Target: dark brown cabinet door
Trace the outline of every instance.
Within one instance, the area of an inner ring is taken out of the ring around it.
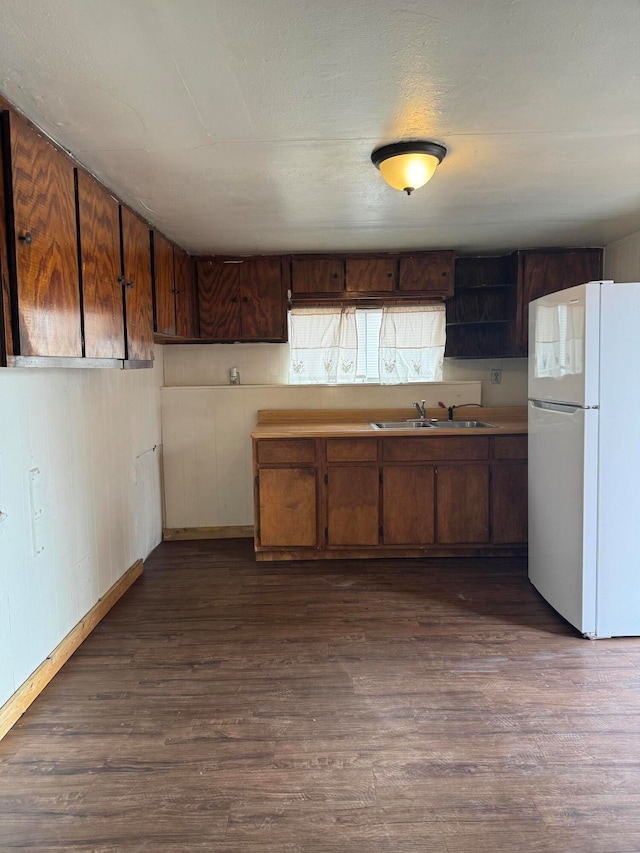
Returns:
[[[437,511],[437,542],[441,544],[464,544],[487,543],[489,539],[489,472],[487,464],[466,464],[454,465],[438,464],[436,477]]]
[[[363,258],[365,259],[347,258],[346,263],[346,292],[385,292],[395,290],[397,275],[397,267],[398,263],[396,259]]]
[[[123,286],[121,272],[119,205],[106,189],[82,169],[77,169],[79,235],[80,239],[85,351],[86,358],[102,358],[125,359],[125,343],[123,305]]]
[[[375,545],[379,544],[379,468],[371,466],[333,466],[328,469],[327,498],[327,520],[328,536],[327,541],[329,546]]]
[[[174,252],[176,322],[177,334],[183,337],[194,338],[198,337],[197,314],[197,300],[193,264],[187,252],[176,246]]]
[[[316,259],[294,258],[291,263],[291,280],[292,294],[341,293],[344,289],[344,262],[340,259]]]
[[[265,340],[286,341],[286,301],[283,287],[281,261],[279,257],[234,261],[202,260],[197,263],[200,338],[214,340]]]
[[[123,267],[125,282],[125,294],[127,361],[152,361],[154,356],[152,289],[150,232],[145,222],[126,208],[121,205],[122,246],[123,250]]]
[[[528,470],[526,461],[497,464],[492,465],[491,488],[491,542],[497,544],[519,544],[526,543],[528,538],[527,515],[528,510],[527,479]]]
[[[240,339],[242,335],[240,308],[240,287],[239,268],[241,264],[210,260],[197,262],[200,338],[217,340]]]
[[[425,295],[431,295],[438,297],[452,295],[454,290],[454,251],[438,251],[421,253],[411,256],[399,258],[399,277],[398,286],[400,291],[411,291]]]
[[[292,467],[288,468],[261,468],[259,472],[258,499],[258,519],[259,541],[262,547],[315,547],[317,542],[316,499],[316,474],[314,468]]]
[[[554,252],[523,252],[520,259],[519,300],[519,353],[526,356],[528,348],[528,306],[530,301],[545,295],[594,280],[600,280],[602,273],[602,249],[585,249],[583,250],[565,250]]]
[[[155,322],[155,329],[159,334],[176,335],[176,322],[173,245],[159,231],[153,231],[154,278]]]
[[[241,318],[242,338],[246,340],[255,339],[265,339],[286,340],[286,304],[283,290],[281,262],[280,258],[256,258],[238,265],[240,282]]]
[[[407,466],[385,466],[383,473],[383,507],[382,514],[383,544],[388,545],[420,545],[434,542],[435,477],[434,466],[416,465]]]
[[[56,149],[19,116],[5,112],[3,116],[3,135],[9,134],[13,214],[15,223],[16,293],[19,333],[19,341],[14,341],[14,350],[25,356],[82,357],[79,272],[78,265],[74,169],[72,161]]]

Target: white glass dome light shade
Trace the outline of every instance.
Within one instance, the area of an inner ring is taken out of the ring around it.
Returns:
[[[393,188],[411,194],[411,192],[427,183],[446,154],[446,149],[442,146],[435,143],[424,141],[412,141],[414,142],[395,143],[376,149],[371,156],[372,162],[380,171],[385,181]]]

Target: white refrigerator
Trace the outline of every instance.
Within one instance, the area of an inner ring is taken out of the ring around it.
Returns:
[[[596,281],[574,287],[531,301],[529,308],[528,413],[529,449],[529,578],[541,595],[572,625],[586,637],[640,636],[640,284]]]

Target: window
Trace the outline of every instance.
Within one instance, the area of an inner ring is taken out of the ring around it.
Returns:
[[[289,317],[290,364],[290,382],[296,384],[333,383],[371,383],[398,384],[408,382],[441,381],[445,341],[445,305],[426,305],[408,307],[387,307],[380,309],[360,309],[336,307],[292,308]]]

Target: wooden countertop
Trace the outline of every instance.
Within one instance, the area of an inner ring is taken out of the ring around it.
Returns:
[[[376,429],[370,425],[375,421],[403,421],[415,417],[415,409],[329,410],[258,410],[258,422],[251,434],[253,439],[310,437],[317,438],[366,436],[370,437],[399,436],[415,438],[448,435],[469,436],[480,435],[527,434],[527,407],[461,407],[454,411],[454,420],[482,420],[496,425],[489,428],[455,429],[440,428],[408,430]],[[447,411],[441,408],[426,410],[427,418],[447,419]]]

